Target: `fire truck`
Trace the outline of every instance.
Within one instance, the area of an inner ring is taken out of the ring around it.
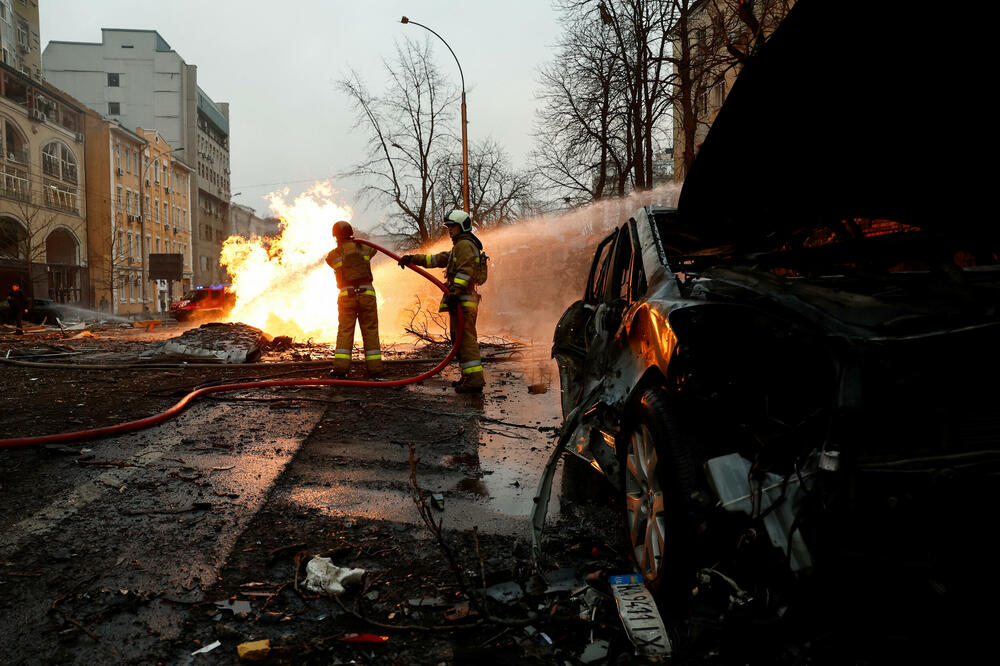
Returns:
[[[181,299],[171,304],[170,309],[172,316],[178,321],[184,321],[198,319],[218,319],[228,314],[235,306],[236,294],[229,285],[213,285],[212,286],[196,287],[187,292]]]

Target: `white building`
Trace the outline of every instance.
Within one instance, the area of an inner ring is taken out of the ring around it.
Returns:
[[[91,108],[131,129],[139,127],[154,129],[170,144],[176,159],[193,166],[190,194],[195,285],[216,284],[226,280],[226,274],[218,262],[222,241],[226,238],[230,192],[229,169],[229,104],[215,102],[197,85],[197,67],[186,63],[155,30],[104,29],[100,43],[52,41],[45,47],[42,60],[45,80],[69,93]]]

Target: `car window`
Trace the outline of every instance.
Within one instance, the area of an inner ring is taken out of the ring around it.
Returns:
[[[642,297],[645,293],[647,289],[647,284],[644,265],[642,259],[642,254],[636,230],[636,223],[634,219],[630,221],[631,236],[633,245],[632,259],[630,275],[630,295],[629,300],[635,300]]]
[[[608,287],[608,300],[623,299],[630,300],[631,267],[632,263],[632,245],[631,236],[626,225],[619,234],[615,244],[614,253],[614,265],[612,275]]]
[[[617,228],[600,243],[596,252],[589,276],[587,290],[585,296],[585,301],[593,303],[603,300],[609,272],[610,274],[613,242],[618,234]]]

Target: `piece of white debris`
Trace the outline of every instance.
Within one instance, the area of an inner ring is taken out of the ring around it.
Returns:
[[[330,558],[315,556],[306,566],[307,577],[304,584],[307,589],[318,594],[339,595],[345,591],[345,585],[359,582],[366,571],[362,569],[339,567],[333,564]]]
[[[192,655],[203,654],[208,653],[217,648],[221,645],[221,642],[217,640],[211,644],[205,646],[200,649],[195,651],[191,653]]]

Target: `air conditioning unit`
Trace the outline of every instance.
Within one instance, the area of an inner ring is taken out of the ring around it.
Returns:
[[[116,173],[118,176],[122,176],[124,172],[123,171],[122,167],[117,167],[116,169]]]
[[[37,109],[30,109],[29,112],[29,117],[33,120],[41,122],[45,122],[45,115],[41,110]]]
[[[151,185],[149,178],[145,179],[145,185],[148,187]]]
[[[166,186],[164,186],[164,192],[167,194],[171,193],[170,192],[170,187]]]

